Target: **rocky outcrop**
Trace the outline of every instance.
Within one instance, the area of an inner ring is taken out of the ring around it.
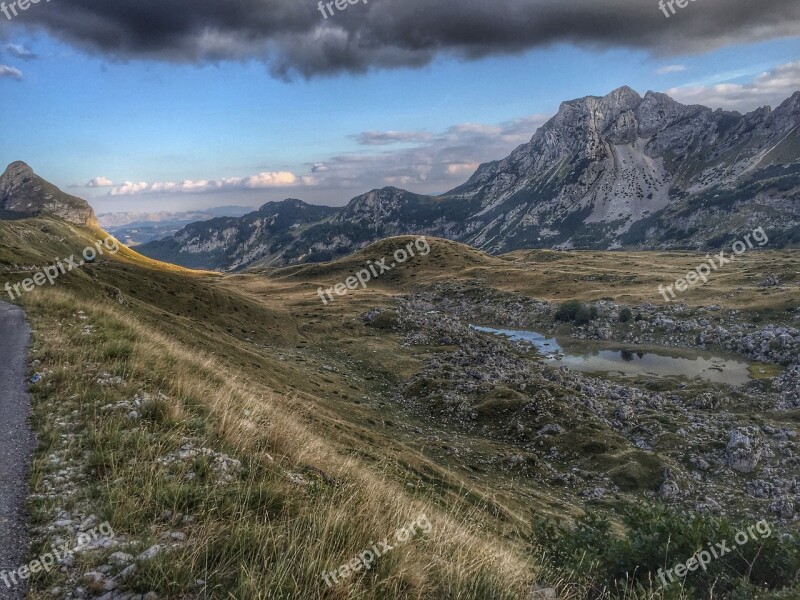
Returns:
[[[740,428],[735,430],[731,431],[728,444],[726,450],[728,464],[732,470],[741,473],[752,473],[758,465],[764,450],[762,441],[758,432],[755,428]]]
[[[80,226],[99,228],[99,224],[92,208],[85,200],[65,193],[40,177],[24,162],[19,161],[10,164],[0,178],[0,218],[41,215],[46,214],[58,217]]]

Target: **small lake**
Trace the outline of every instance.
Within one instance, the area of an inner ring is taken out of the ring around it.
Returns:
[[[564,350],[555,338],[549,338],[535,331],[516,330],[471,326],[474,330],[504,336],[512,340],[527,342],[534,346],[545,359],[549,365],[587,373],[606,373],[627,376],[649,375],[663,377],[701,378],[711,382],[737,386],[745,384],[751,380],[748,363],[706,354],[693,353],[695,358],[678,357],[665,354],[626,349],[601,349],[571,353]]]

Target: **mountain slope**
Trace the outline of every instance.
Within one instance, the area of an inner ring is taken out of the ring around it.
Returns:
[[[55,186],[36,175],[26,163],[18,161],[9,165],[6,170],[0,177],[0,218],[9,218],[48,214],[59,217],[77,225],[99,228],[99,224],[92,208],[85,200],[65,193]]]
[[[235,269],[249,265],[259,260],[267,262],[274,257],[284,254],[291,256],[291,249],[296,241],[310,225],[321,223],[339,211],[335,208],[309,205],[299,200],[288,199],[282,202],[270,202],[259,209],[240,218],[224,217],[191,224],[172,237],[146,244],[137,248],[146,256],[195,268]]]
[[[324,600],[334,595],[372,599],[453,595],[466,598],[477,588],[496,598],[523,598],[532,578],[524,544],[501,534],[517,511],[469,490],[467,474],[451,472],[448,464],[418,452],[424,438],[405,429],[408,422],[419,428],[425,423],[401,413],[378,426],[388,409],[346,401],[347,395],[376,397],[389,379],[383,371],[346,373],[352,364],[338,349],[348,330],[334,319],[335,331],[309,331],[304,288],[285,297],[283,288],[251,294],[250,285],[264,285],[266,277],[235,278],[177,269],[145,259],[128,249],[65,274],[56,281],[20,298],[34,330],[31,373],[39,371],[43,380],[32,386],[34,421],[40,441],[32,477],[35,543],[45,548],[60,535],[74,535],[64,524],[67,514],[77,525],[93,514],[108,520],[121,539],[119,547],[95,547],[49,578],[32,578],[32,589],[42,598],[55,586],[72,590],[98,565],[119,596],[154,589],[162,599],[194,596],[266,599],[285,589],[284,596]],[[91,233],[52,217],[0,221],[0,273],[13,282],[29,275],[57,255],[69,255],[91,243]],[[415,535],[380,563],[375,579],[344,578],[333,592],[322,577],[412,521],[425,517],[439,529]],[[127,551],[132,557],[154,548],[161,552],[155,560],[141,560],[123,578],[101,567],[113,550]],[[186,533],[179,543],[174,535],[167,550],[162,541],[178,530]],[[367,337],[371,330],[361,322],[357,335]],[[71,497],[64,509],[52,498]],[[259,573],[241,577],[255,563]],[[419,481],[420,493],[408,486]]]
[[[191,266],[237,269],[250,265],[271,265],[333,259],[386,236],[417,233],[454,239],[496,254],[524,248],[584,248],[609,249],[703,248],[716,246],[760,226],[769,232],[772,246],[800,245],[800,91],[773,110],[765,107],[744,115],[700,106],[685,106],[662,94],[648,91],[644,97],[625,86],[603,97],[592,96],[563,103],[555,116],[505,159],[481,165],[468,182],[439,197],[424,196],[390,187],[356,197],[343,209],[330,209],[319,222],[286,220],[256,231],[250,219],[219,221],[200,231],[192,225],[165,242],[147,244],[140,249],[151,257]]]
[[[745,115],[680,104],[663,94],[648,92],[644,99],[629,88],[621,88],[602,98],[590,97],[562,104],[558,114],[537,131],[530,143],[520,147],[504,160],[482,165],[468,182],[449,194],[480,201],[481,211],[470,221],[476,230],[461,240],[497,253],[525,247],[599,247],[676,245],[702,223],[704,234],[692,240],[698,246],[715,236],[708,229],[730,232],[730,221],[740,219],[753,201],[772,213],[753,225],[781,227],[798,223],[797,195],[800,184],[800,91],[774,111],[764,108]],[[679,222],[666,217],[682,207],[681,201],[705,196],[726,198],[717,203],[725,214],[712,214],[700,203],[681,213],[686,218]],[[646,239],[624,236],[634,224],[650,218],[651,230]]]

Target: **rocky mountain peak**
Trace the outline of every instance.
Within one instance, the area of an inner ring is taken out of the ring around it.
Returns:
[[[33,169],[26,163],[22,161],[16,161],[9,164],[1,178],[9,178],[20,177],[34,174]]]
[[[0,177],[0,212],[7,215],[30,216],[49,214],[81,226],[99,227],[94,211],[85,200],[65,193],[57,187],[38,176],[29,165],[21,161],[16,161],[11,163]]]
[[[779,105],[772,113],[773,117],[779,120],[785,119],[789,120],[794,119],[795,125],[800,120],[800,91],[798,91]]]
[[[604,118],[612,120],[625,111],[634,110],[642,103],[643,99],[635,90],[627,86],[623,86],[604,96],[588,96],[561,103],[559,115],[571,117],[577,112],[589,112],[600,113]]]
[[[6,199],[11,195],[14,190],[18,189],[33,178],[34,173],[30,166],[21,161],[15,161],[8,166],[0,177],[0,198]],[[0,205],[0,207],[5,208],[5,206]]]
[[[634,90],[628,86],[623,86],[614,90],[605,96],[603,100],[610,105],[616,105],[630,108],[634,108],[643,101],[642,97]]]

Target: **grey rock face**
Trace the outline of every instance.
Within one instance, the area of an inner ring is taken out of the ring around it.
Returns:
[[[563,103],[557,115],[537,131],[530,143],[520,147],[504,160],[482,165],[469,181],[449,194],[479,199],[483,211],[471,219],[473,233],[461,240],[490,251],[501,252],[527,246],[590,247],[650,246],[659,241],[664,248],[687,243],[662,234],[671,227],[688,231],[703,224],[707,229],[696,245],[711,237],[708,228],[726,233],[737,228],[728,224],[728,217],[712,216],[712,207],[722,206],[735,215],[745,208],[730,198],[743,188],[750,188],[749,202],[757,198],[765,206],[783,206],[789,210],[791,227],[797,227],[800,216],[795,199],[800,183],[797,151],[785,152],[798,135],[800,91],[773,111],[766,107],[745,115],[697,106],[684,106],[665,95],[649,92],[643,98],[628,88],[622,88],[602,98],[590,97]],[[685,197],[707,195],[709,199],[693,207],[682,204]],[[777,192],[771,175],[777,176],[789,191]],[[651,228],[632,228],[636,222],[652,223]]]
[[[0,177],[0,213],[8,213],[22,216],[31,215],[50,214],[80,226],[99,227],[94,211],[85,200],[65,193],[35,174],[31,168],[22,161],[11,163]]]
[[[671,499],[677,497],[680,492],[679,486],[672,480],[668,480],[663,483],[660,488],[659,492],[661,496],[667,499]]]

